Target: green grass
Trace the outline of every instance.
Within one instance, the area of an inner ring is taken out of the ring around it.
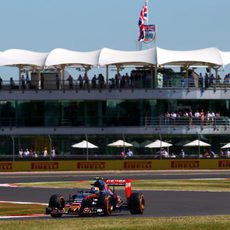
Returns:
[[[216,179],[214,180],[201,179],[197,180],[142,180],[136,181],[133,183],[133,187],[142,190],[148,189],[153,190],[170,190],[191,191],[209,191],[224,192],[230,191],[230,180]]]
[[[230,192],[230,180],[217,179],[213,180],[202,179],[196,180],[168,180],[164,179],[166,180],[139,180],[132,182],[132,185],[133,189],[140,190],[170,190],[191,191],[203,191]],[[91,185],[92,181],[72,181],[68,182],[50,182],[24,183],[16,184],[20,186],[39,187],[62,188],[73,188],[86,189],[90,188],[90,183]],[[119,188],[122,189],[124,188]]]
[[[50,188],[72,188],[87,189],[91,187],[90,184],[94,182],[90,181],[68,181],[66,182],[62,181],[56,182],[42,182],[24,183],[16,183],[16,185],[20,186],[33,187]]]
[[[43,230],[47,229],[52,230],[61,230],[66,229],[70,230],[75,229],[90,230],[94,229],[95,230],[167,230],[222,230],[226,230],[230,229],[229,222],[230,224],[230,216],[203,216],[199,217],[182,217],[160,218],[122,218],[118,217],[114,218],[106,217],[99,218],[95,217],[91,218],[74,218],[66,219],[62,218],[60,219],[38,220],[21,220],[5,221],[1,221],[0,230],[28,230]]]
[[[44,213],[45,207],[44,205],[30,204],[20,204],[4,203],[0,203],[0,216],[17,215],[21,215],[36,214],[40,214]]]

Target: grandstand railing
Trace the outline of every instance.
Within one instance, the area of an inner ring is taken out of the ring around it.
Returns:
[[[145,126],[148,127],[160,127],[158,128],[170,126],[171,127],[178,126],[176,127],[183,126],[195,126],[204,127],[202,126],[215,127],[220,126],[229,127],[230,125],[230,118],[226,116],[215,117],[207,119],[206,117],[203,121],[199,118],[191,117],[176,117],[178,118],[167,117],[161,116],[163,117],[156,118],[146,117],[145,120]]]
[[[8,80],[3,80],[0,84],[0,90],[61,90],[65,89],[66,90],[76,90],[99,89],[129,89],[131,88],[142,89],[161,88],[159,89],[180,88],[193,88],[206,89],[211,87],[216,88],[225,89],[230,88],[230,82],[222,80],[217,82],[217,81],[212,82],[207,84],[198,82],[197,83],[193,82],[174,81],[172,80],[168,81],[164,80],[160,82],[156,83],[150,80],[151,79],[145,80],[137,80],[129,81],[121,83],[122,82],[114,83],[110,78],[108,82],[102,82],[89,80],[88,82],[80,82],[77,80],[73,80],[73,83],[70,84],[68,80],[61,81],[58,85],[55,80],[46,80],[42,85],[39,83],[32,83],[31,81],[23,83],[19,80],[15,80],[13,83]]]

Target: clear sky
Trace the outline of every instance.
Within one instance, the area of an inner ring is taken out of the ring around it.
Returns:
[[[0,14],[1,33],[0,42],[0,51],[12,48],[26,49],[35,51],[48,52],[55,48],[64,48],[79,51],[88,51],[100,49],[104,47],[121,50],[137,50],[138,25],[137,25],[140,12],[145,0],[0,0],[1,13]],[[225,51],[230,51],[230,34],[229,21],[230,0],[149,0],[149,22],[157,25],[157,36],[156,45],[162,48],[176,50],[187,50],[204,48],[209,47],[216,47]]]

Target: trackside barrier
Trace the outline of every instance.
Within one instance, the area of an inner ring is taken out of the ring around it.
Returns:
[[[0,172],[6,172],[29,171],[92,171],[115,170],[167,170],[200,169],[230,169],[230,159],[173,159],[169,160],[107,160],[77,161],[73,160],[67,161],[8,161],[0,161]]]

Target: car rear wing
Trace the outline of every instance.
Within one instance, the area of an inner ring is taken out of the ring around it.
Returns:
[[[122,180],[116,179],[104,179],[104,182],[109,186],[125,186],[126,198],[129,198],[131,195],[132,191],[131,184],[131,180],[129,179]]]

